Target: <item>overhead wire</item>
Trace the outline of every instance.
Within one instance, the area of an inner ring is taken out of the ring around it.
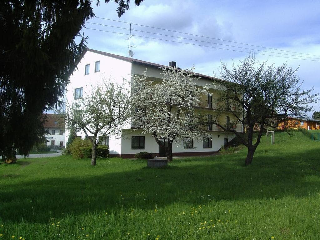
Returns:
[[[131,23],[124,21],[100,17],[96,17],[96,18],[117,23],[124,24],[131,24],[135,26],[157,30],[156,32],[142,30],[133,28],[133,32],[141,33],[139,34],[133,34],[130,36],[135,37],[144,38],[180,44],[184,44],[202,47],[231,51],[235,52],[250,53],[258,53],[265,56],[276,57],[281,57],[299,60],[320,61],[320,56],[314,55],[307,53],[302,53],[285,50],[281,49],[264,47],[265,46],[256,45],[212,37],[200,35],[169,29],[135,23]],[[90,30],[125,35],[131,35],[123,32],[118,32],[106,30],[106,28],[113,28],[122,31],[128,31],[128,28],[126,27],[88,21],[87,23],[89,24],[101,26],[103,29],[87,27],[87,25],[85,28]],[[167,34],[158,31],[158,30],[173,33],[171,35]],[[189,37],[177,36],[172,35],[173,34],[187,35]],[[147,35],[156,35],[156,37],[151,37]],[[146,35],[139,35],[141,34],[148,34]],[[205,39],[211,40],[209,41],[203,39]],[[173,40],[178,39],[180,40]]]

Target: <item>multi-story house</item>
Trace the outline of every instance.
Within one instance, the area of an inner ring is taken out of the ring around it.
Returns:
[[[66,144],[65,137],[65,127],[64,116],[59,114],[46,114],[45,123],[44,122],[44,127],[47,133],[45,134],[46,142],[47,146],[51,148],[61,148],[65,147],[65,142]]]
[[[100,84],[104,81],[111,81],[120,84],[126,84],[131,82],[134,75],[141,75],[147,70],[148,79],[152,81],[161,81],[161,69],[166,66],[112,54],[100,51],[88,49],[83,56],[82,60],[78,64],[76,69],[70,77],[70,82],[67,87],[67,100],[69,104],[86,94],[86,90],[95,85]],[[199,85],[202,86],[215,83],[216,87],[211,89],[209,94],[203,97],[201,106],[198,109],[204,113],[208,119],[208,123],[207,130],[211,137],[207,137],[200,140],[189,141],[188,144],[178,143],[173,145],[173,155],[208,155],[216,152],[236,136],[232,133],[224,130],[209,122],[215,118],[219,118],[219,122],[223,122],[228,129],[234,128],[239,132],[243,130],[242,125],[234,122],[232,116],[228,114],[228,110],[221,111],[219,100],[219,91],[224,88],[217,87],[222,80],[198,74],[197,74]],[[107,136],[105,143],[109,145],[110,155],[125,157],[132,157],[139,152],[148,152],[161,157],[164,153],[164,149],[161,149],[152,136],[142,134],[140,130],[134,129],[134,123],[129,122],[123,129],[120,136]],[[68,128],[66,131],[66,139],[68,139],[69,133]],[[77,134],[85,137],[81,132]]]

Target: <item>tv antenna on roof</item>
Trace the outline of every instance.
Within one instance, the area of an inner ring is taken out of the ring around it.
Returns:
[[[129,39],[129,46],[128,44],[129,52],[129,57],[131,57],[131,59],[134,55],[133,49],[132,51],[133,46],[131,42],[132,36],[133,38],[132,33],[132,25],[130,22],[130,33],[128,41]]]

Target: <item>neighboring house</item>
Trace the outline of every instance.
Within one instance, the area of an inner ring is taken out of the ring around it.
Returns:
[[[87,92],[89,93],[92,86],[103,83],[101,81],[111,81],[122,85],[129,84],[132,80],[132,76],[137,74],[142,75],[147,69],[147,74],[150,80],[161,80],[161,68],[166,66],[157,64],[94,50],[88,49],[85,53],[82,59],[78,64],[76,69],[70,77],[70,81],[67,87],[67,91],[66,95],[68,103],[70,104],[83,96]],[[133,157],[136,153],[143,152],[148,152],[158,156],[164,156],[164,149],[160,148],[152,136],[142,134],[140,130],[134,130],[133,123],[128,123],[122,130],[121,136],[108,136],[104,139],[104,143],[109,145],[110,155],[125,157]],[[173,155],[207,155],[216,152],[236,136],[230,132],[225,132],[214,124],[209,124],[207,129],[212,138],[205,138],[200,141],[193,140],[186,143],[188,144],[178,143],[174,144],[173,149]],[[211,94],[204,96],[200,109],[206,112],[209,122],[217,113],[218,99],[219,83],[220,80],[199,74],[195,74],[201,78],[198,82],[200,86],[216,83],[215,87],[210,90]],[[223,120],[228,127],[234,128],[241,133],[243,130],[242,125],[234,123],[228,115],[228,112],[221,114],[220,110],[219,118]],[[65,139],[68,139],[69,133],[67,128]],[[85,137],[83,133],[79,132],[77,136]],[[176,63],[170,62],[171,65]]]
[[[318,120],[306,119],[289,117],[283,120],[278,123],[278,129],[281,130],[290,129],[294,129],[296,130],[300,128],[302,129],[311,130],[319,130],[320,128],[320,121]]]
[[[52,148],[61,148],[65,147],[65,128],[64,115],[56,114],[46,114],[46,119],[44,125],[45,129],[48,133],[45,135],[47,147],[48,146]]]

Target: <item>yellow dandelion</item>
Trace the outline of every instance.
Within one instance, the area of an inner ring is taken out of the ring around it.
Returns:
[[[2,235],[4,234],[0,234],[0,237],[4,236]]]

